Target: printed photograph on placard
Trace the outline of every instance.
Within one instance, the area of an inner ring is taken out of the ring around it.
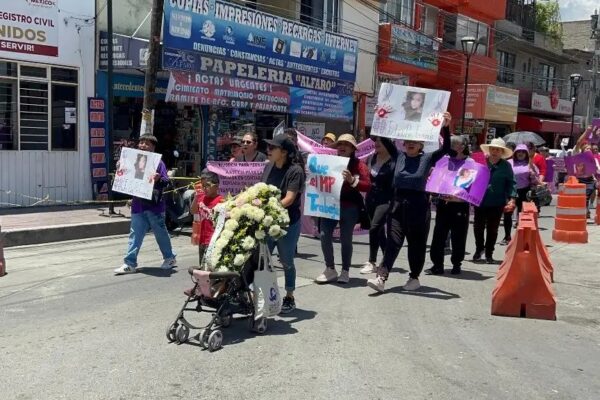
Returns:
[[[151,199],[154,187],[154,183],[153,179],[161,159],[161,154],[148,152],[137,149],[123,147],[121,152],[113,185],[113,191],[146,199]]]
[[[395,139],[418,140],[432,142],[437,142],[443,121],[443,114],[447,109],[450,92],[386,83],[382,83],[378,94],[377,103],[374,112],[371,135]]]

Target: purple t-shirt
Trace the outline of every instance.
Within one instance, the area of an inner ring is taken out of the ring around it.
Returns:
[[[145,211],[150,211],[156,214],[160,214],[165,213],[166,209],[164,200],[162,198],[162,192],[164,188],[169,182],[169,178],[167,172],[166,166],[162,160],[161,160],[157,169],[157,173],[160,175],[160,179],[156,182],[154,186],[154,190],[159,192],[161,200],[158,204],[152,204],[150,200],[142,199],[134,196],[132,200],[131,213],[136,214],[142,213]]]
[[[537,182],[532,182],[531,175],[530,167],[527,161],[522,162],[518,161],[511,160],[509,160],[512,167],[517,189],[529,188],[533,184]],[[533,166],[534,170],[538,169],[534,166]]]

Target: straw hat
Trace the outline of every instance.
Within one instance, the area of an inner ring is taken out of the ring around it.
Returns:
[[[336,141],[336,135],[333,133],[326,133],[328,134],[324,135],[323,139],[327,138],[334,142]]]
[[[500,156],[504,159],[507,159],[511,157],[513,153],[513,151],[507,147],[504,140],[500,138],[496,138],[492,140],[490,144],[482,144],[480,147],[483,152],[487,155],[489,156],[489,149],[493,147],[494,148],[498,148],[502,150],[502,156]]]
[[[341,142],[346,142],[350,144],[354,147],[355,151],[357,148],[357,143],[355,137],[351,134],[342,134],[337,138],[336,145]]]

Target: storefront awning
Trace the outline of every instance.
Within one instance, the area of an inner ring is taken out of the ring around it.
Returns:
[[[517,129],[524,131],[544,132],[555,133],[571,133],[571,121],[564,121],[549,119],[542,119],[542,118],[525,115],[518,115],[517,122]],[[575,124],[574,128],[574,132],[580,132],[580,128],[578,124]]]

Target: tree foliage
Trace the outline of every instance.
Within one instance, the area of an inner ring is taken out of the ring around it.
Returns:
[[[557,0],[548,0],[546,1],[538,1],[536,4],[536,31],[543,33],[555,39],[562,39],[562,30],[560,10],[559,5]]]

